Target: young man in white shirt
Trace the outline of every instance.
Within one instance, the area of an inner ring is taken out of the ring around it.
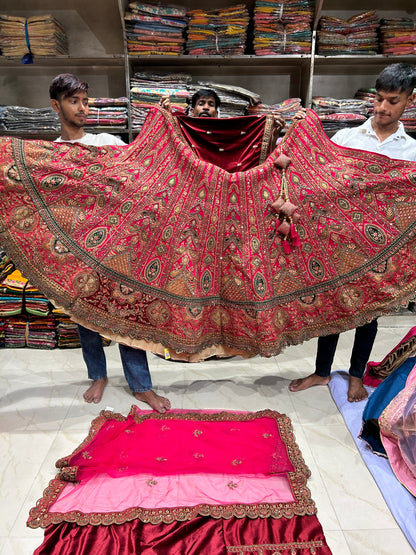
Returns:
[[[398,63],[386,67],[377,78],[375,86],[376,92],[374,103],[374,116],[359,127],[339,130],[331,140],[341,146],[364,150],[387,156],[391,158],[412,161],[416,161],[416,140],[405,133],[403,125],[399,120],[404,110],[413,103],[415,96],[413,92],[416,86],[416,69],[406,64]],[[368,395],[362,380],[365,369],[373,346],[377,331],[377,319],[356,329],[354,343],[350,361],[348,397],[348,401],[357,402],[365,399]],[[319,338],[315,369],[314,373],[304,378],[293,380],[289,386],[290,391],[295,392],[307,389],[316,385],[327,385],[330,380],[331,368],[337,345],[339,333]]]
[[[54,78],[50,86],[50,96],[52,109],[58,114],[61,125],[61,135],[55,142],[69,142],[96,146],[117,145],[126,145],[121,139],[107,133],[97,134],[84,133],[84,126],[88,112],[88,84],[79,80],[76,76],[69,74],[60,74]],[[153,391],[146,353],[142,350],[119,344],[120,354],[124,373],[129,386],[134,396],[138,400],[146,403],[157,412],[163,413],[170,409],[171,405],[168,399],[160,396]],[[104,389],[108,382],[105,356],[101,335],[80,325],[78,326],[84,360],[88,370],[88,377],[94,381],[84,394],[84,401],[97,403],[101,400]]]

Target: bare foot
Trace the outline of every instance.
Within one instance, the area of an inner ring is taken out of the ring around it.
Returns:
[[[133,394],[136,399],[143,402],[148,404],[151,408],[160,413],[164,413],[171,408],[171,403],[167,398],[160,396],[153,391],[154,390],[150,390],[145,392],[134,392]]]
[[[364,388],[362,379],[357,377],[349,376],[348,400],[350,402],[358,402],[367,398],[368,394],[367,390]]]
[[[313,386],[322,385],[327,385],[330,380],[330,376],[322,377],[316,374],[312,374],[304,378],[294,380],[290,383],[289,388],[290,391],[295,392],[305,390]]]
[[[91,386],[87,389],[83,395],[85,401],[89,403],[93,402],[94,403],[100,403],[105,387],[108,381],[107,377],[102,379],[94,380]]]

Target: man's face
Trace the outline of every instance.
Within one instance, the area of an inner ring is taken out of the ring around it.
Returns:
[[[381,127],[386,127],[398,122],[405,108],[411,105],[414,99],[414,94],[409,95],[404,91],[388,91],[378,90],[376,94],[374,102],[374,120],[377,125]]]
[[[214,97],[210,96],[200,97],[196,103],[195,108],[191,109],[191,113],[193,117],[218,117],[218,112],[216,107],[216,103]]]
[[[86,118],[89,112],[88,103],[88,96],[86,92],[82,91],[77,91],[71,96],[61,97],[60,100],[56,100],[52,99],[51,102],[52,107],[59,116],[62,123],[76,127],[81,128],[85,125]]]

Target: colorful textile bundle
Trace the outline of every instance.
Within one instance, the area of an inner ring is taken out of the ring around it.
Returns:
[[[26,347],[27,323],[27,316],[13,316],[5,319],[5,335],[4,348],[22,348]]]
[[[81,347],[80,339],[78,329],[78,325],[74,322],[65,314],[61,310],[54,309],[53,313],[55,321],[56,331],[56,339],[58,348],[77,348]]]
[[[22,277],[19,271],[15,271],[0,283],[0,316],[9,316],[20,315],[23,310],[23,301],[24,289],[27,283],[27,279]]]
[[[4,319],[0,317],[0,348],[4,348],[5,346],[5,321]]]
[[[355,125],[360,125],[367,119],[369,111],[371,107],[371,103],[367,101],[358,99],[338,99],[330,97],[314,97],[312,101],[312,108],[318,115],[326,132],[331,132],[336,131],[345,127],[351,127]]]
[[[67,37],[62,26],[52,15],[32,16],[26,18],[7,15],[0,15],[0,51],[3,56],[12,57],[20,57],[30,54],[33,56],[44,56],[69,55]],[[23,63],[32,63],[30,60]],[[29,42],[29,48],[27,42]]]
[[[250,412],[171,410],[164,414],[140,410],[133,405],[128,417],[105,410],[92,423],[89,435],[72,454],[57,461],[60,474],[51,480],[42,497],[30,511],[27,525],[32,528],[45,527],[44,543],[33,553],[37,555],[124,553],[129,555],[150,554],[224,555],[228,553],[296,553],[327,555],[331,553],[316,514],[316,508],[306,484],[310,473],[296,444],[290,419],[285,415],[269,410]]]
[[[53,316],[38,318],[32,316],[28,318],[28,325],[26,341],[27,348],[46,349],[54,349],[56,346],[56,334],[55,321]]]
[[[187,25],[186,9],[169,5],[135,2],[129,4],[130,11],[126,11],[124,19],[126,32],[127,46],[129,54],[141,56],[146,55],[178,55],[183,54],[185,42],[184,31]]]
[[[302,108],[301,99],[299,98],[290,98],[278,103],[271,105],[260,103],[249,107],[248,112],[251,115],[261,115],[265,114],[278,115],[278,114],[282,115],[285,119],[285,129],[289,128],[293,120],[294,115]]]
[[[89,113],[87,117],[85,125],[99,128],[109,126],[120,126],[125,127],[128,121],[127,108],[128,99],[125,97],[121,97],[117,98],[88,98]]]
[[[189,55],[218,55],[227,56],[244,54],[245,50],[247,30],[249,22],[249,13],[245,4],[240,4],[227,8],[207,11],[200,9],[189,11],[187,14],[189,18],[189,23],[187,35],[186,50]]]
[[[312,32],[311,26],[314,12],[314,0],[286,0],[278,1],[256,0],[254,10],[254,51],[256,55],[297,54],[309,54],[311,50]]]
[[[60,128],[59,116],[50,107],[37,109],[19,106],[10,106],[4,106],[4,109],[2,119],[2,126],[5,130],[26,132],[33,131],[33,132],[45,130],[52,131],[58,131]]]
[[[340,55],[361,54],[365,55],[376,54],[378,51],[378,34],[379,24],[378,17],[375,11],[368,11],[356,15],[346,20],[339,18],[327,16],[322,16],[319,22],[318,38],[317,43],[317,53],[321,55]]]
[[[385,55],[399,56],[412,55],[416,54],[416,21],[407,17],[398,17],[396,18],[383,18],[380,23],[380,45],[381,53]]]
[[[148,107],[159,103],[162,96],[169,96],[172,110],[173,109],[185,112],[188,105],[188,101],[190,96],[189,85],[193,77],[188,74],[157,74],[149,72],[136,72],[130,80],[130,100],[131,106],[132,126],[134,130],[140,130],[148,113]]]

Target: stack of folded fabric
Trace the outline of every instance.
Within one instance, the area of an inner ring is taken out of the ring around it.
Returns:
[[[308,54],[311,50],[312,31],[311,27],[314,13],[314,0],[283,0],[279,1],[265,0],[256,0],[254,10],[254,50],[256,55],[301,54]]]
[[[126,127],[128,119],[127,108],[128,99],[125,97],[121,97],[117,98],[88,98],[89,113],[87,117],[85,125],[97,127],[118,126]]]
[[[4,348],[5,346],[5,321],[4,319],[0,317],[0,348]]]
[[[354,96],[355,99],[366,101],[370,104],[368,112],[370,116],[373,112],[373,107],[376,90],[375,88],[371,88],[365,89],[366,88],[361,88],[356,91],[356,92]]]
[[[27,18],[8,15],[0,15],[0,50],[3,56],[12,57],[23,57],[29,53],[35,56],[45,56],[68,55],[68,41],[64,30],[62,26],[52,15],[32,16]],[[27,42],[29,42],[30,48],[30,53],[28,46]]]
[[[55,322],[56,332],[56,346],[63,349],[70,348],[78,348],[81,346],[77,323],[76,325],[68,316],[58,309],[54,309],[53,314]]]
[[[53,317],[54,316],[42,317],[37,318],[32,316],[28,318],[28,325],[26,341],[26,346],[30,348],[43,349],[54,349],[56,346],[56,334],[55,321]]]
[[[4,127],[4,129],[12,131],[20,131],[24,132],[45,130],[52,131],[58,131],[60,128],[59,116],[50,108],[45,108],[37,109],[18,106],[6,106],[4,112],[2,120]]]
[[[244,3],[226,8],[207,11],[200,9],[193,10],[188,12],[189,22],[187,37],[186,50],[189,55],[220,55],[227,56],[244,54],[246,43],[247,29],[249,22],[249,13]]]
[[[5,319],[5,340],[4,344],[5,348],[21,348],[26,347],[27,321],[27,316],[13,316]]]
[[[328,97],[314,97],[312,101],[312,108],[318,115],[322,123],[324,130],[328,132],[333,132],[345,127],[349,127],[361,125],[367,118],[371,105],[368,101],[357,99],[339,99]]]
[[[125,16],[125,24],[127,43],[127,47],[130,55],[178,55],[183,54],[185,42],[184,32],[187,24],[186,10],[183,8],[159,3],[155,4],[137,2],[133,2],[129,4],[130,11],[126,11]]]
[[[6,105],[0,105],[0,129],[6,129],[6,127],[4,121],[5,116],[7,107]]]
[[[49,301],[37,288],[33,286],[28,282],[24,289],[24,308],[26,313],[37,316],[46,316],[50,314],[51,309],[51,305]]]
[[[262,103],[257,104],[249,107],[248,111],[249,115],[264,115],[262,114],[282,115],[286,121],[285,128],[286,130],[290,126],[293,120],[294,115],[302,108],[301,99],[299,98],[290,98],[278,103],[270,105]]]
[[[416,99],[410,106],[405,109],[400,119],[402,122],[404,126],[406,131],[412,132],[416,132]]]
[[[378,34],[379,24],[378,17],[375,11],[368,11],[356,15],[347,20],[326,16],[322,16],[319,22],[318,38],[317,45],[317,53],[321,55],[349,55],[353,54],[358,55],[369,55],[378,53]]]
[[[23,312],[23,308],[24,290],[27,280],[21,276],[20,272],[15,271],[0,283],[0,316],[5,317],[19,315]]]
[[[159,103],[162,96],[169,96],[172,109],[185,111],[187,107],[190,94],[189,88],[192,78],[190,74],[167,74],[161,75],[148,72],[139,72],[134,74],[130,82],[130,95],[132,118],[132,126],[134,130],[140,130],[146,117],[148,110],[145,105],[151,106]]]
[[[416,54],[416,21],[407,17],[399,17],[395,18],[385,18],[380,21],[380,49],[382,54],[387,55],[401,56],[408,55],[412,55]]]

